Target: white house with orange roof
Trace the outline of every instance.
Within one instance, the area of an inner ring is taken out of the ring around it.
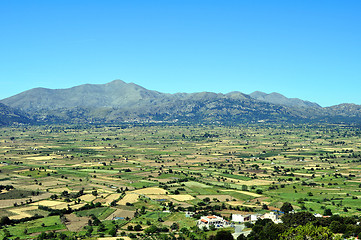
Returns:
[[[217,228],[229,227],[230,226],[230,222],[226,220],[221,217],[213,215],[211,216],[203,216],[198,220],[197,225],[200,228],[204,228],[204,227],[208,228],[211,226],[213,226]]]

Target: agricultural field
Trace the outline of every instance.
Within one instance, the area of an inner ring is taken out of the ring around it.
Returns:
[[[0,239],[54,239],[58,238],[103,239],[146,239],[156,227],[158,234],[166,236],[170,239],[205,239],[217,230],[204,232],[195,226],[200,216],[214,214],[230,219],[232,213],[264,213],[271,209],[279,209],[286,202],[291,203],[295,210],[323,214],[326,209],[335,215],[360,217],[361,213],[361,131],[358,127],[343,125],[265,125],[217,126],[135,126],[130,125],[114,126],[28,126],[9,128],[0,128],[0,227]],[[193,212],[193,217],[186,216],[186,212]]]

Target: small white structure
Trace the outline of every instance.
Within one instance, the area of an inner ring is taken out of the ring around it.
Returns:
[[[250,216],[250,220],[251,222],[255,222],[259,219],[260,219],[262,215],[260,214],[251,214]]]
[[[230,224],[229,222],[221,217],[213,215],[211,216],[203,216],[198,220],[197,225],[201,229],[205,227],[208,228],[211,226],[218,228],[228,227]]]
[[[261,218],[262,215],[260,214],[245,214],[247,215],[239,214],[232,214],[232,222],[238,223],[251,222],[255,222],[260,218]]]
[[[185,217],[189,218],[194,216],[194,214],[196,213],[192,212],[187,211],[186,213],[185,211]]]
[[[315,217],[322,218],[323,216],[323,215],[316,213],[318,214],[314,214]]]
[[[277,213],[273,212],[268,212],[270,213],[266,213],[261,217],[264,219],[271,219],[274,223],[279,224],[277,223],[282,223],[282,221],[283,220],[279,219],[279,215]]]
[[[232,222],[241,223],[251,221],[251,215],[234,214],[232,214],[232,215],[232,220],[231,220]]]

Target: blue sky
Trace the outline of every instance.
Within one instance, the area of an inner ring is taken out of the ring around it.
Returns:
[[[327,106],[348,102],[361,104],[361,7],[361,1],[304,0],[300,1],[240,1],[185,0],[149,1],[136,0],[128,1],[73,1],[62,0],[40,1],[2,0],[0,4],[0,99],[5,98],[34,87],[65,88],[87,83],[102,84],[117,79],[138,84],[146,88],[168,93],[209,91],[226,93],[232,91],[248,93],[255,91],[278,92],[288,97],[295,97],[316,102],[323,106]]]

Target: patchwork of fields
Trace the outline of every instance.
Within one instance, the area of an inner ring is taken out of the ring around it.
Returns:
[[[52,232],[92,239],[99,237],[110,237],[115,234],[126,239],[133,234],[143,234],[143,230],[152,225],[169,228],[173,224],[193,230],[200,215],[215,214],[230,218],[229,212],[265,213],[268,208],[279,209],[284,202],[290,202],[297,211],[304,210],[322,214],[326,209],[343,216],[360,216],[361,180],[361,132],[358,128],[347,126],[320,126],[302,125],[276,126],[260,125],[227,127],[217,126],[87,126],[48,126],[8,128],[0,128],[1,139],[0,144],[1,161],[0,185],[14,188],[0,191],[0,217],[18,221],[12,225],[3,224],[0,237],[10,236],[22,239],[35,238],[42,232]],[[195,213],[195,218],[186,217],[186,211]],[[194,232],[200,238],[211,233]],[[165,233],[179,236],[179,231]],[[142,228],[137,231],[133,229],[138,225]],[[102,224],[92,224],[98,221]]]

